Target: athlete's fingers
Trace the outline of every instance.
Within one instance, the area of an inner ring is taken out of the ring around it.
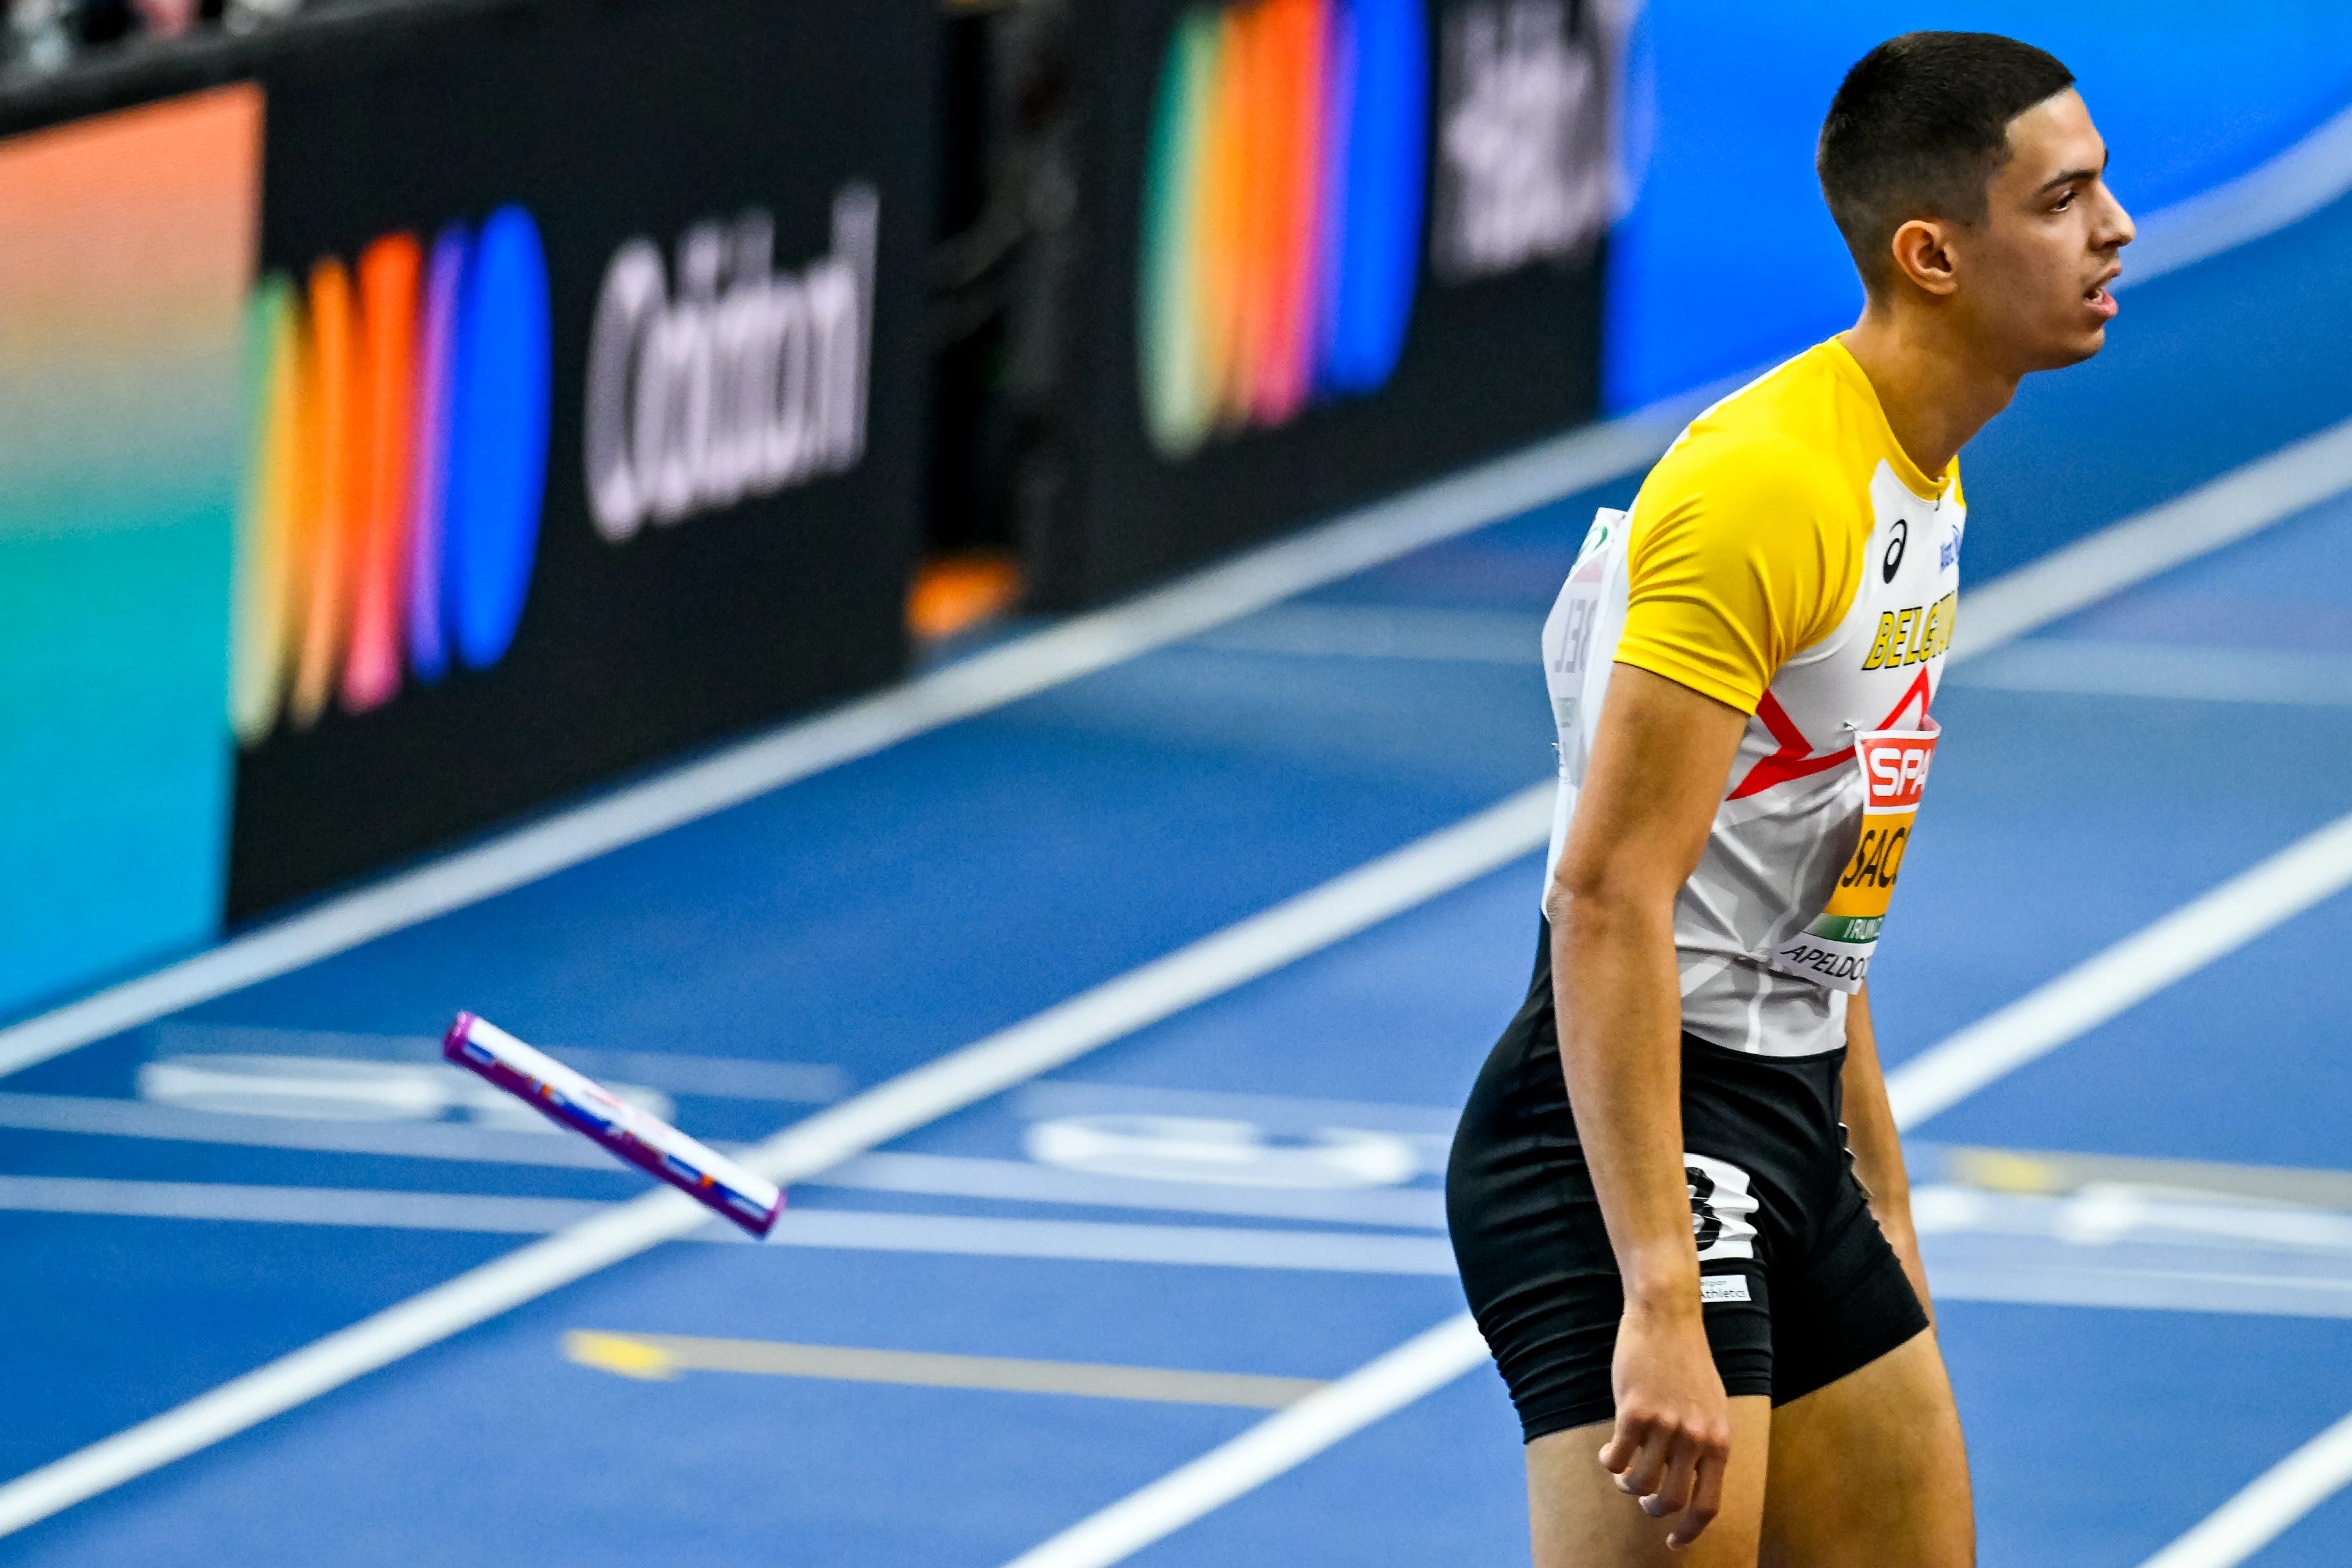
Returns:
[[[1673,1435],[1671,1427],[1658,1423],[1645,1423],[1642,1441],[1631,1462],[1615,1479],[1620,1492],[1637,1499],[1653,1494],[1665,1472],[1671,1451]]]
[[[1618,1415],[1611,1437],[1598,1452],[1597,1458],[1601,1468],[1615,1478],[1630,1468],[1639,1448],[1642,1434],[1622,1411]]]
[[[1680,1551],[1694,1543],[1719,1513],[1727,1463],[1727,1444],[1723,1449],[1709,1449],[1700,1456],[1695,1470],[1693,1497],[1668,1533],[1666,1543],[1670,1550]]]
[[[1639,1499],[1641,1509],[1652,1518],[1663,1519],[1682,1513],[1693,1500],[1695,1469],[1704,1456],[1703,1447],[1686,1433],[1670,1447],[1667,1465],[1657,1487]]]

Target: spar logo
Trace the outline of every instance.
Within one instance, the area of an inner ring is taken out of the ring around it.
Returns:
[[[245,374],[250,447],[239,515],[233,612],[231,720],[241,742],[257,744],[283,721],[308,730],[334,700],[356,714],[390,701],[408,674],[436,682],[455,662],[483,669],[504,657],[521,615],[536,551],[543,491],[550,382],[548,284],[540,235],[529,212],[507,205],[475,228],[452,224],[426,247],[414,233],[385,234],[361,249],[355,267],[334,256],[317,260],[301,281],[278,271],[261,279],[248,303]]]
[[[1414,300],[1428,128],[1428,30],[1420,0],[1248,0],[1234,5],[1198,5],[1181,15],[1164,56],[1148,153],[1139,309],[1139,384],[1149,434],[1163,457],[1189,457],[1213,433],[1285,425],[1312,402],[1375,393],[1395,371]]]
[[[1935,749],[1937,734],[1931,733],[1923,736],[1867,738],[1857,745],[1864,759],[1867,793],[1867,812],[1879,813],[1916,810],[1922,800],[1924,784]]]
[[[648,519],[662,526],[852,468],[864,452],[879,203],[872,187],[854,183],[834,199],[830,251],[796,272],[777,272],[773,263],[773,221],[765,211],[751,210],[731,224],[705,223],[689,229],[676,244],[675,282],[650,238],[633,238],[613,255],[603,281],[590,346],[583,449],[591,516],[603,537],[616,543],[633,537]]]

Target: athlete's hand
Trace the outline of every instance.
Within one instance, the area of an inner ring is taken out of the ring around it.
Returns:
[[[1617,1415],[1612,1438],[1599,1452],[1599,1462],[1652,1518],[1675,1520],[1665,1544],[1678,1551],[1696,1542],[1719,1511],[1731,1436],[1728,1401],[1706,1342],[1695,1290],[1686,1309],[1656,1310],[1628,1305],[1620,1323],[1612,1368]]]

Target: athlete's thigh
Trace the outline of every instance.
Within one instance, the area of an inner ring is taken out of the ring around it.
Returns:
[[[1664,1543],[1671,1521],[1649,1519],[1635,1500],[1621,1492],[1597,1458],[1612,1434],[1612,1422],[1602,1422],[1549,1434],[1525,1445],[1534,1568],[1646,1568],[1672,1563],[1676,1568],[1754,1568],[1766,1484],[1766,1448],[1771,1431],[1771,1411],[1764,1395],[1748,1395],[1730,1399],[1733,1439],[1720,1512],[1696,1542],[1683,1552],[1669,1552]]]
[[[1975,1560],[1972,1501],[1963,1438],[1948,1377],[1933,1332],[1924,1331],[1894,1351],[1772,1413],[1761,1558],[1767,1568],[1881,1568],[1895,1563],[1912,1568],[1968,1568]]]

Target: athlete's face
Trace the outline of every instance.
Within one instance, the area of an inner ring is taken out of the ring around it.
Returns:
[[[2011,158],[1990,182],[1987,222],[1955,237],[1960,296],[1990,350],[2017,372],[2055,368],[2088,359],[2103,347],[2106,324],[2117,311],[2111,286],[2121,268],[2117,252],[2135,237],[2134,223],[2103,181],[2108,152],[2079,95],[2070,88],[2016,116],[2007,126]]]

